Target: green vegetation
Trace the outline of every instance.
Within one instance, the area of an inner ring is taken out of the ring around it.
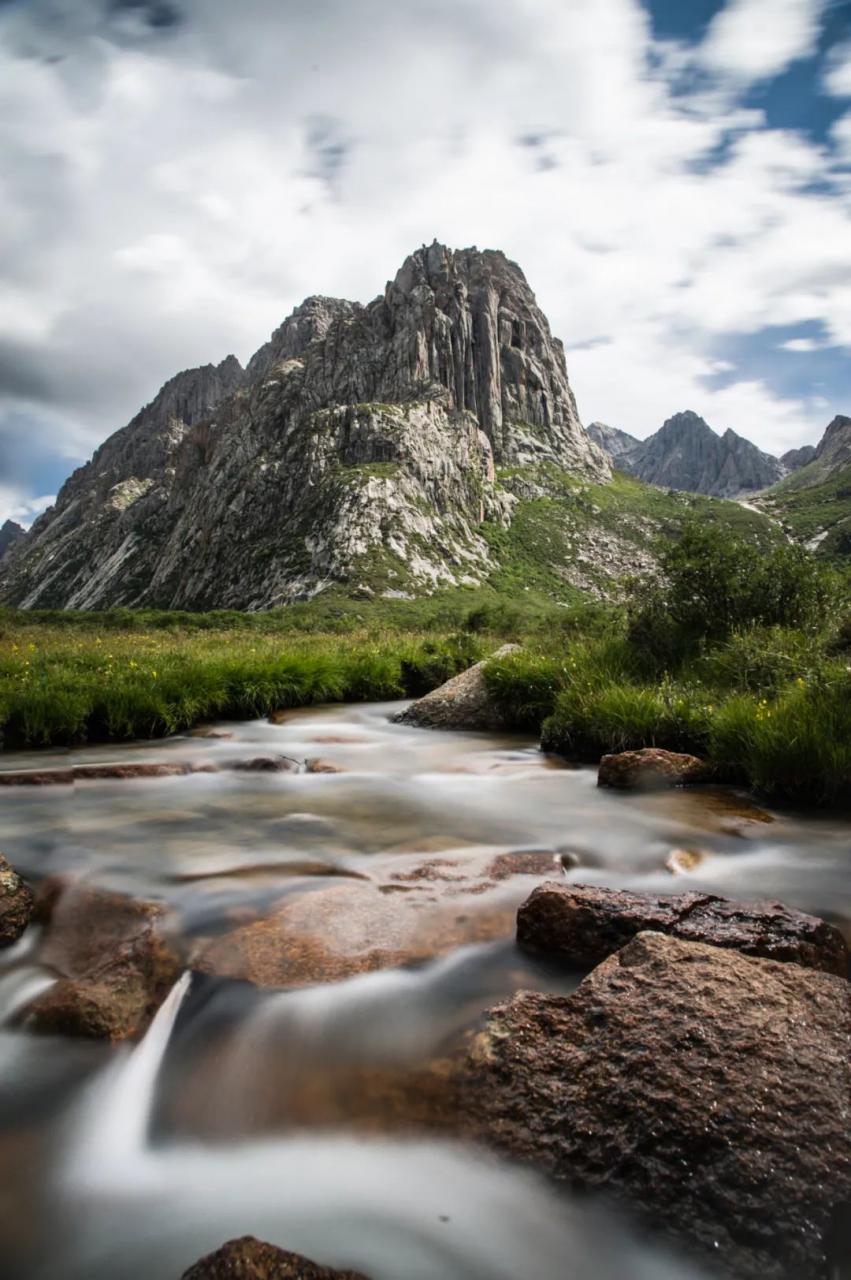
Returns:
[[[818,538],[817,549],[819,556],[839,564],[851,561],[851,467],[847,467],[825,478],[811,465],[794,473],[772,489],[762,500],[765,509],[781,520],[795,538],[807,542]]]

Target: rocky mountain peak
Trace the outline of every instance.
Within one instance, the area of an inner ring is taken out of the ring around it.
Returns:
[[[14,543],[24,536],[26,532],[22,526],[14,521],[7,519],[0,527],[0,559],[1,561]]]
[[[826,429],[822,439],[817,447],[815,455],[816,459],[827,464],[832,468],[845,465],[851,462],[851,418],[844,415],[836,415]]]

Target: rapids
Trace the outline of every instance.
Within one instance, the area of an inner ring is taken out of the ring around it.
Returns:
[[[290,713],[280,726],[261,721],[220,726],[231,738],[185,736],[166,742],[86,749],[51,762],[179,759],[220,763],[271,753],[328,759],[345,773],[257,773],[230,770],[157,779],[3,789],[3,853],[32,881],[58,873],[170,904],[174,929],[189,949],[302,894],[342,886],[375,890],[388,914],[403,917],[426,879],[429,927],[452,919],[452,945],[436,945],[426,961],[418,923],[416,963],[363,973],[343,915],[327,940],[351,965],[351,974],[331,983],[275,992],[209,973],[182,976],[139,1044],[117,1047],[23,1033],[16,1019],[55,976],[38,962],[37,928],[0,956],[0,1125],[2,1274],[14,1280],[178,1280],[186,1266],[230,1237],[251,1233],[330,1265],[354,1267],[377,1280],[621,1280],[693,1280],[687,1264],[657,1255],[604,1206],[566,1202],[528,1173],[452,1142],[411,1140],[384,1123],[365,1126],[352,1101],[352,1081],[362,1069],[403,1070],[435,1055],[494,1002],[523,986],[568,991],[576,978],[520,956],[511,941],[510,914],[536,881],[530,874],[488,879],[483,870],[511,851],[552,851],[554,872],[580,881],[665,890],[703,888],[737,897],[774,897],[836,920],[848,932],[851,919],[851,826],[843,820],[766,811],[741,794],[713,790],[630,797],[598,791],[593,770],[566,768],[521,737],[419,730],[390,723],[398,704],[322,708]],[[674,849],[696,853],[693,869],[676,877],[665,867]],[[2,769],[44,765],[45,755],[9,755]]]

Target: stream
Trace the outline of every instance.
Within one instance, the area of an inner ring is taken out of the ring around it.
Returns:
[[[215,726],[220,734],[55,753],[7,753],[0,761],[5,771],[99,762],[178,761],[216,765],[220,771],[133,780],[78,781],[74,786],[7,787],[0,791],[3,854],[33,884],[49,876],[167,903],[169,924],[191,962],[138,1044],[119,1046],[23,1031],[19,1018],[56,977],[41,961],[39,925],[0,955],[0,1271],[11,1280],[174,1280],[198,1258],[234,1236],[253,1234],[330,1266],[349,1267],[377,1280],[697,1280],[690,1265],[652,1249],[608,1206],[564,1199],[529,1172],[450,1140],[412,1137],[397,1123],[390,1094],[376,1097],[362,1081],[393,1078],[440,1054],[489,1007],[519,989],[571,991],[578,977],[521,955],[513,944],[513,913],[542,876],[663,892],[701,889],[738,898],[773,898],[833,920],[851,936],[851,822],[839,818],[768,811],[742,793],[712,788],[627,796],[597,789],[595,769],[567,767],[517,735],[430,731],[391,723],[399,703],[323,707],[288,713],[279,725],[264,720]],[[323,762],[341,772],[267,772],[233,768],[236,763],[271,754]],[[291,951],[284,968],[265,928],[280,917]]]

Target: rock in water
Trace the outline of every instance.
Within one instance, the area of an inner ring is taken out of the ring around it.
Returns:
[[[35,1030],[118,1041],[142,1032],[179,973],[180,959],[163,934],[166,913],[163,904],[139,900],[84,884],[65,888],[50,911],[50,925],[38,959],[60,975],[59,980],[30,1005],[24,1024]]]
[[[29,923],[33,913],[34,896],[29,886],[0,853],[0,948],[14,944],[23,933]]]
[[[825,1280],[826,1240],[833,1215],[851,1196],[851,984],[837,977],[653,933],[643,933],[593,971],[569,998],[524,992],[494,1011],[471,1048],[460,1080],[457,1121],[475,1135],[577,1187],[613,1194],[627,1203],[650,1225],[738,1280]]]
[[[205,1257],[184,1273],[182,1280],[367,1280],[361,1274],[348,1271],[341,1271],[320,1266],[300,1256],[283,1250],[249,1236],[228,1242],[213,1253]]]
[[[495,463],[553,463],[591,480],[609,476],[609,462],[580,425],[563,354],[520,269],[499,252],[448,249],[435,243],[410,255],[382,296],[367,306],[330,298],[310,298],[292,314],[243,370],[234,358],[177,375],[129,425],[114,435],[64,485],[53,508],[40,517],[4,569],[3,598],[26,607],[160,606],[165,608],[268,607],[313,594],[335,581],[357,586],[380,570],[381,588],[390,593],[480,582],[495,566],[481,523],[508,524],[515,499],[495,483]]]
[[[526,950],[550,954],[578,967],[592,967],[619,949],[640,932],[650,930],[782,962],[789,962],[844,977],[848,970],[848,951],[841,933],[827,922],[775,902],[736,902],[705,893],[691,892],[674,895],[649,895],[592,886],[549,881],[537,887],[519,909],[517,919],[517,942]]]
[[[673,752],[653,747],[602,756],[598,773],[598,785],[623,790],[661,788],[709,781],[713,775],[710,767],[702,760],[690,754]]]
[[[430,728],[480,730],[497,730],[505,727],[503,717],[490,698],[484,676],[485,667],[490,658],[474,665],[416,701],[393,718],[396,722]],[[519,645],[509,644],[503,646],[489,657],[500,658],[518,650]]]

